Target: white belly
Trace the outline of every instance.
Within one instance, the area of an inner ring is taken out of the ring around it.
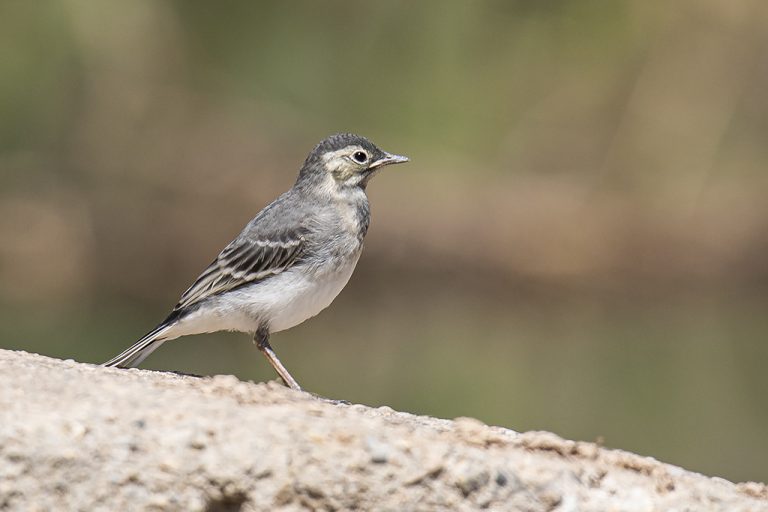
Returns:
[[[359,254],[346,264],[323,274],[308,278],[303,274],[294,270],[290,270],[261,282],[242,287],[214,298],[176,324],[168,334],[168,339],[186,335],[225,330],[248,332],[255,332],[261,322],[268,322],[271,332],[277,332],[291,328],[316,315],[330,305],[349,280],[359,258]]]
[[[316,315],[331,304],[348,282],[357,262],[356,258],[342,267],[322,276],[312,279],[308,279],[302,275],[294,272],[287,272],[265,283],[269,285],[263,288],[256,286],[258,299],[268,313],[270,332],[277,332],[291,328]]]

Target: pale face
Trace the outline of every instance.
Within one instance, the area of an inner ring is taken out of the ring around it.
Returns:
[[[371,162],[373,157],[369,151],[358,145],[351,145],[341,149],[326,153],[322,157],[324,166],[337,182],[352,186],[357,185],[363,180]]]
[[[341,149],[328,152],[322,155],[323,164],[325,168],[337,183],[347,186],[365,186],[370,178],[382,167],[386,165],[406,162],[407,158],[387,153],[377,149],[373,151],[358,145],[350,145]]]

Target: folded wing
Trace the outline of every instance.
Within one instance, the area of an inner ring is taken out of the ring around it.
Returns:
[[[249,283],[256,282],[285,271],[295,264],[302,254],[304,247],[304,236],[300,233],[292,233],[279,236],[255,238],[238,238],[231,242],[207,268],[190,288],[184,292],[174,311],[190,307],[206,299]]]

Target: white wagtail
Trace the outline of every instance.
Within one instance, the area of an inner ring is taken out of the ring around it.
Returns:
[[[115,367],[135,367],[164,342],[181,336],[225,330],[253,333],[255,342],[287,386],[297,390],[302,389],[279,360],[269,344],[270,333],[286,330],[316,315],[329,305],[347,283],[360,256],[370,220],[369,202],[365,191],[370,178],[386,165],[407,162],[408,158],[387,153],[363,137],[351,134],[338,134],[326,138],[313,149],[302,166],[294,186],[262,210],[218,256],[183,294],[179,302],[165,320],[129,348],[103,365]]]

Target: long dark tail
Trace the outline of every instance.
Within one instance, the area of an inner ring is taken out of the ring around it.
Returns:
[[[110,367],[129,368],[137,366],[164,342],[170,338],[164,336],[170,328],[172,323],[166,320],[127,349],[115,357],[104,363],[100,366]]]

